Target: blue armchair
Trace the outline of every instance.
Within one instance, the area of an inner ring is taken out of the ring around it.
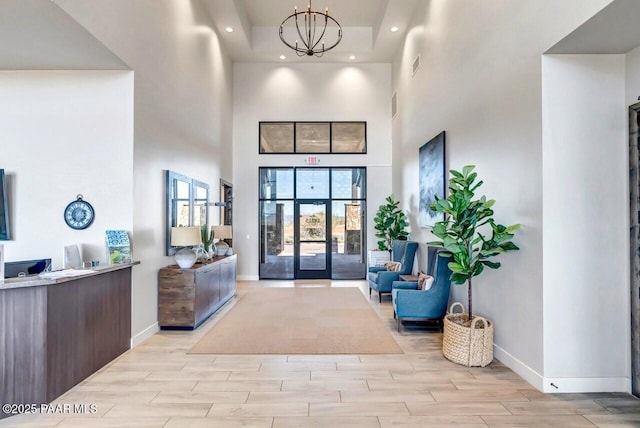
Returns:
[[[391,293],[393,281],[399,280],[399,275],[407,275],[412,273],[413,265],[415,256],[418,246],[417,242],[397,240],[393,242],[392,260],[402,263],[401,270],[396,272],[389,272],[383,267],[370,267],[368,275],[369,289],[369,294],[371,297],[371,290],[376,290],[379,297],[379,303],[382,299],[382,293]]]
[[[443,250],[434,250],[432,259],[428,259],[428,274],[434,275],[434,282],[429,290],[425,291],[417,289],[417,282],[407,282],[395,281],[392,285],[392,299],[394,310],[394,317],[397,321],[397,328],[399,332],[401,320],[413,321],[436,320],[442,330],[442,321],[447,309],[451,284],[450,280],[451,272],[447,265],[452,259],[438,255]]]

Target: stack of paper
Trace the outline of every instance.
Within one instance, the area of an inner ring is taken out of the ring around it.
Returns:
[[[89,274],[95,272],[92,270],[70,269],[66,269],[64,270],[54,271],[50,272],[46,272],[39,274],[39,277],[45,279],[56,279],[68,277],[72,277],[84,275]]]

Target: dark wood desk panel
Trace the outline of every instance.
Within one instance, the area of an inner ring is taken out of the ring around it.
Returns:
[[[0,404],[32,403],[37,404],[46,402],[46,381],[47,377],[46,366],[46,288],[42,287],[16,289],[9,293],[0,291],[0,320]],[[7,416],[0,409],[0,419]]]
[[[30,285],[12,283],[0,289],[0,397],[3,404],[32,404],[49,403],[130,348],[131,326],[131,265],[110,268],[84,276],[53,281],[26,280]],[[0,411],[0,419],[9,416]]]
[[[48,311],[47,334],[48,373],[55,374],[47,379],[47,397],[50,402],[130,348],[131,317],[130,300],[131,302],[130,269],[112,273],[61,284],[48,290]]]

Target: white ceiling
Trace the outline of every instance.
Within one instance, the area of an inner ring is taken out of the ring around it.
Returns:
[[[308,0],[201,0],[208,12],[216,29],[233,60],[240,62],[391,62],[405,34],[416,6],[420,0],[312,0],[312,9],[322,12],[329,7],[329,14],[339,22],[343,30],[343,38],[340,44],[321,58],[313,57],[297,57],[294,51],[284,45],[278,35],[279,26],[286,17],[293,13],[294,6],[298,6],[299,11],[307,8]],[[394,34],[389,30],[396,25],[400,30]],[[233,27],[233,33],[226,32],[225,27]],[[332,38],[326,38],[327,45],[332,44]],[[279,59],[280,55],[286,55],[286,60]],[[356,56],[355,61],[348,58],[352,55]]]
[[[617,0],[610,4],[546,52],[548,54],[624,54],[637,47],[640,39],[640,0]]]
[[[0,0],[0,41],[0,69],[5,70],[129,70],[128,66],[78,23],[51,1],[29,0]]]

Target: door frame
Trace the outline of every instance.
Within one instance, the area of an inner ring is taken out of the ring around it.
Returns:
[[[333,275],[332,250],[332,226],[332,218],[333,202],[346,201],[350,202],[363,201],[363,210],[361,224],[362,230],[361,255],[364,265],[362,277],[352,278],[339,278],[343,279],[366,279],[367,223],[367,209],[368,205],[367,195],[368,191],[367,182],[368,167],[362,166],[344,165],[346,166],[258,166],[258,173],[259,178],[257,189],[259,207],[257,216],[258,234],[257,244],[259,257],[257,258],[259,279],[295,280],[302,278],[296,277],[296,266],[299,266],[299,253],[293,255],[293,277],[278,277],[263,275],[262,270],[263,260],[261,256],[263,252],[264,238],[261,227],[263,218],[262,206],[265,201],[280,202],[293,202],[294,216],[294,221],[297,222],[296,201],[327,201],[328,207],[327,223],[328,236],[327,243],[328,247],[327,255],[329,259],[327,264],[329,271],[326,278],[331,280]],[[297,170],[304,169],[329,169],[329,186],[330,190],[328,199],[312,199],[296,198],[297,192]],[[356,169],[361,170],[364,189],[362,194],[354,198],[333,198],[333,191],[332,187],[333,173],[334,169]],[[278,198],[270,192],[267,197],[263,192],[264,184],[260,179],[263,170],[280,170],[293,170],[293,187],[291,196]],[[294,233],[294,252],[298,245],[295,241],[296,233]]]
[[[640,102],[629,106],[629,178],[630,242],[630,266],[631,320],[631,370],[632,394],[640,397],[640,218],[640,144]]]
[[[294,199],[294,279],[331,279],[332,273],[332,255],[331,251],[332,233],[330,221],[332,214],[331,212],[332,204],[330,199]],[[320,241],[301,241],[300,236],[300,205],[325,205],[325,270],[300,270],[300,244],[304,242],[322,242]]]

